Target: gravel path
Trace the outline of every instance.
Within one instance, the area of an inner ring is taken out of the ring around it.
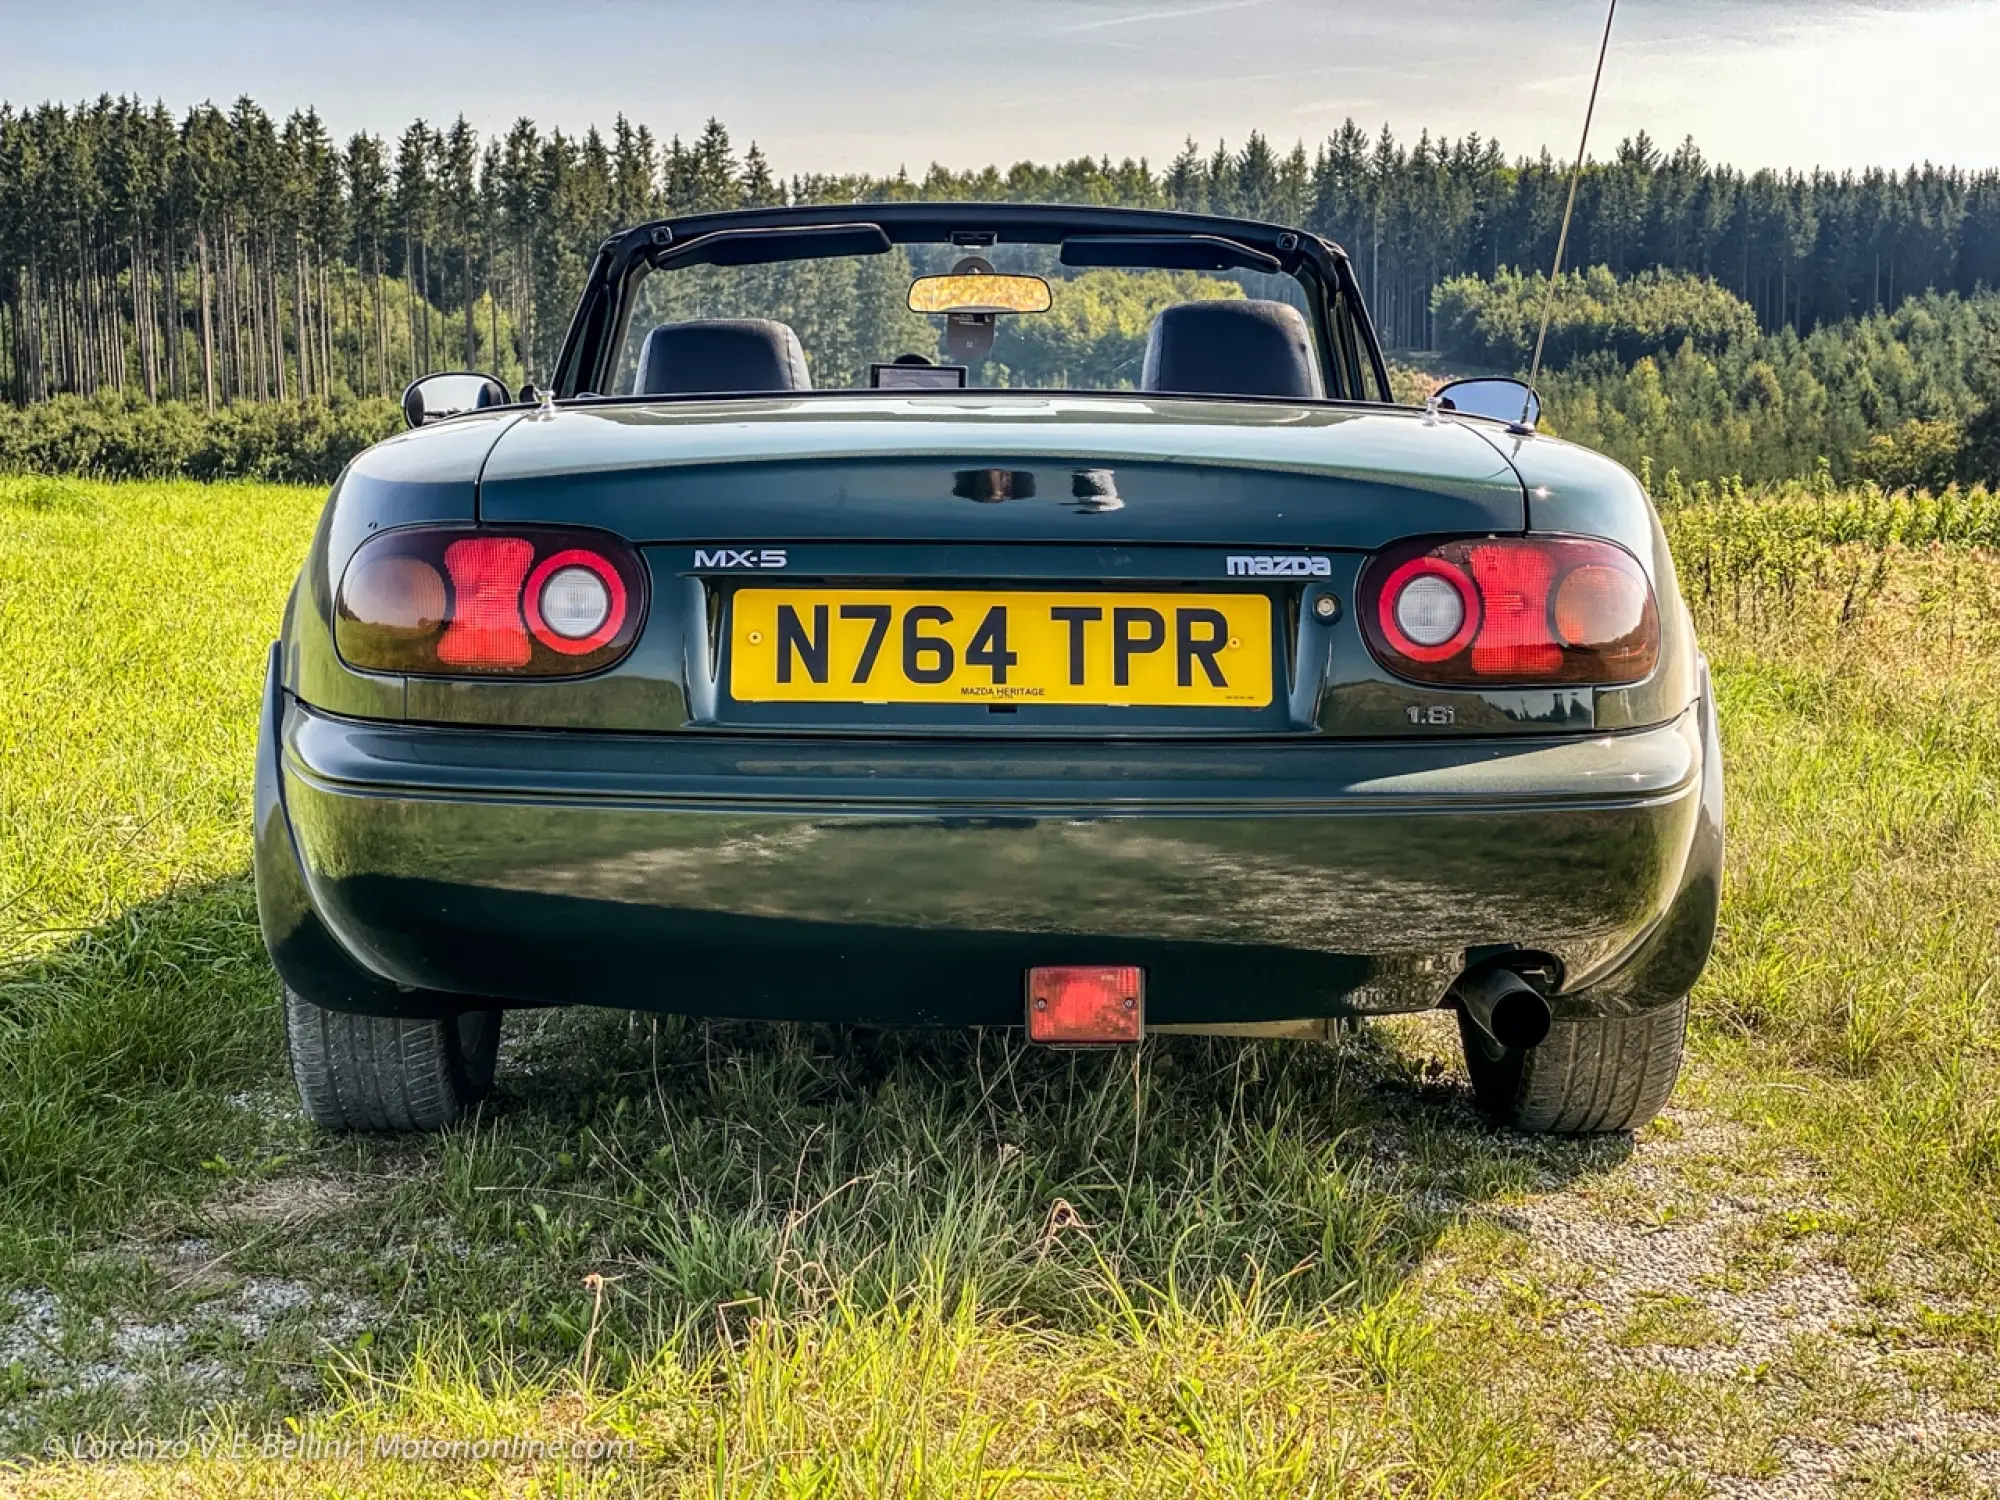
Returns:
[[[1528,1239],[1535,1273],[1559,1303],[1555,1326],[1583,1358],[1603,1370],[1665,1373],[1785,1415],[1777,1430],[1744,1445],[1742,1433],[1693,1429],[1627,1442],[1653,1466],[1678,1473],[1716,1497],[1801,1497],[1853,1493],[1852,1484],[1871,1480],[1879,1493],[1929,1493],[1928,1488],[1889,1479],[1900,1469],[1936,1467],[1940,1485],[2000,1495],[2000,1412],[1944,1401],[1932,1381],[1912,1378],[1935,1348],[1913,1331],[1918,1307],[1949,1309],[1925,1266],[1902,1258],[1865,1284],[1839,1258],[1838,1213],[1797,1158],[1760,1164],[1745,1132],[1692,1112],[1676,1111],[1623,1161],[1601,1176],[1565,1185],[1499,1211],[1498,1219]]]

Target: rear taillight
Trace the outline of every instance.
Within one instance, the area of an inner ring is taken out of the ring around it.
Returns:
[[[1483,538],[1409,544],[1387,550],[1371,561],[1361,581],[1359,607],[1364,633],[1377,659],[1399,676],[1427,683],[1458,686],[1627,683],[1645,678],[1658,662],[1659,616],[1649,579],[1635,557],[1613,543],[1586,538]]]
[[[348,564],[335,601],[335,639],[341,658],[356,668],[422,675],[572,676],[599,670],[623,656],[636,638],[643,613],[644,574],[635,551],[616,537],[570,529],[522,528],[504,531],[409,528],[380,534],[362,545]]]

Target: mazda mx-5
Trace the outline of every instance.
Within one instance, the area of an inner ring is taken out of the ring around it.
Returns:
[[[1621,466],[1539,431],[1536,397],[1518,381],[1473,378],[1399,406],[1346,255],[1312,232],[1234,219],[1108,209],[901,204],[740,211],[641,225],[602,246],[542,390],[457,371],[423,378],[404,398],[412,428],[355,458],[331,493],[271,654],[257,769],[257,903],[283,990],[292,1065],[309,1117],[337,1129],[442,1127],[490,1088],[502,1018],[515,1008],[587,1005],[727,1018],[1021,1029],[1027,1045],[1128,1048],[1156,1031],[1319,1037],[1348,1020],[1446,1007],[1456,1014],[1477,1099],[1498,1120],[1531,1132],[1624,1130],[1659,1110],[1678,1073],[1688,999],[1715,931],[1723,794],[1710,685],[1652,504]]]

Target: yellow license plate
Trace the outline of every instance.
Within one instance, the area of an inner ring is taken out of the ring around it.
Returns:
[[[1004,592],[935,590],[744,588],[734,595],[730,633],[729,690],[738,701],[905,703],[1022,701],[1102,705],[1264,707],[1273,697],[1273,603],[1258,594]]]

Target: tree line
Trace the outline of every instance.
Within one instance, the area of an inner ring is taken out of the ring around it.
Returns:
[[[1343,242],[1354,260],[1387,343],[1400,348],[1436,344],[1435,290],[1453,278],[1544,266],[1552,256],[1566,183],[1563,165],[1548,156],[1509,159],[1491,139],[1401,141],[1348,124],[1318,145],[1282,151],[1258,133],[1237,148],[1187,145],[1166,164],[1104,158],[913,174],[780,176],[754,144],[740,155],[716,120],[685,143],[618,117],[609,133],[544,131],[527,119],[484,139],[461,117],[446,126],[416,120],[393,141],[362,132],[339,144],[312,108],[276,120],[248,98],[173,114],[162,104],[106,96],[92,103],[0,108],[0,390],[14,403],[109,391],[206,405],[388,394],[425,369],[464,364],[516,380],[549,367],[592,250],[614,228],[666,215],[764,203],[909,199],[1070,201],[1215,211],[1298,223]],[[1641,133],[1586,171],[1569,253],[1573,265],[1604,265],[1618,278],[1657,269],[1707,276],[1747,304],[1760,330],[1802,332],[1928,293],[2000,286],[2000,174],[1937,166],[1847,174],[1747,171],[1707,162],[1691,141],[1667,153]]]
[[[1823,465],[1835,481],[1870,479],[1886,489],[1942,489],[1954,483],[2000,487],[2000,293],[1925,293],[1894,309],[1799,333],[1789,328],[1712,340],[1689,330],[1629,363],[1621,355],[1622,316],[1589,326],[1598,343],[1540,379],[1548,425],[1554,432],[1662,477],[1674,471],[1689,482],[1733,477],[1759,481],[1807,476]],[[1476,313],[1476,302],[1462,284],[1453,293]],[[1704,321],[1712,328],[1727,321],[1711,308]],[[1643,310],[1641,299],[1630,299],[1621,313]],[[1510,302],[1510,289],[1500,288],[1492,300]]]
[[[1589,354],[1608,350],[1627,366],[1645,356],[1674,350],[1691,340],[1700,352],[1712,353],[1760,332],[1751,305],[1715,281],[1692,273],[1649,269],[1621,279],[1603,265],[1561,274],[1554,298],[1549,298],[1547,273],[1522,273],[1506,267],[1492,277],[1451,277],[1435,290],[1433,302],[1438,350],[1462,370],[1487,367],[1526,372],[1540,341],[1546,366],[1560,369]],[[1544,335],[1543,310],[1550,314]]]

